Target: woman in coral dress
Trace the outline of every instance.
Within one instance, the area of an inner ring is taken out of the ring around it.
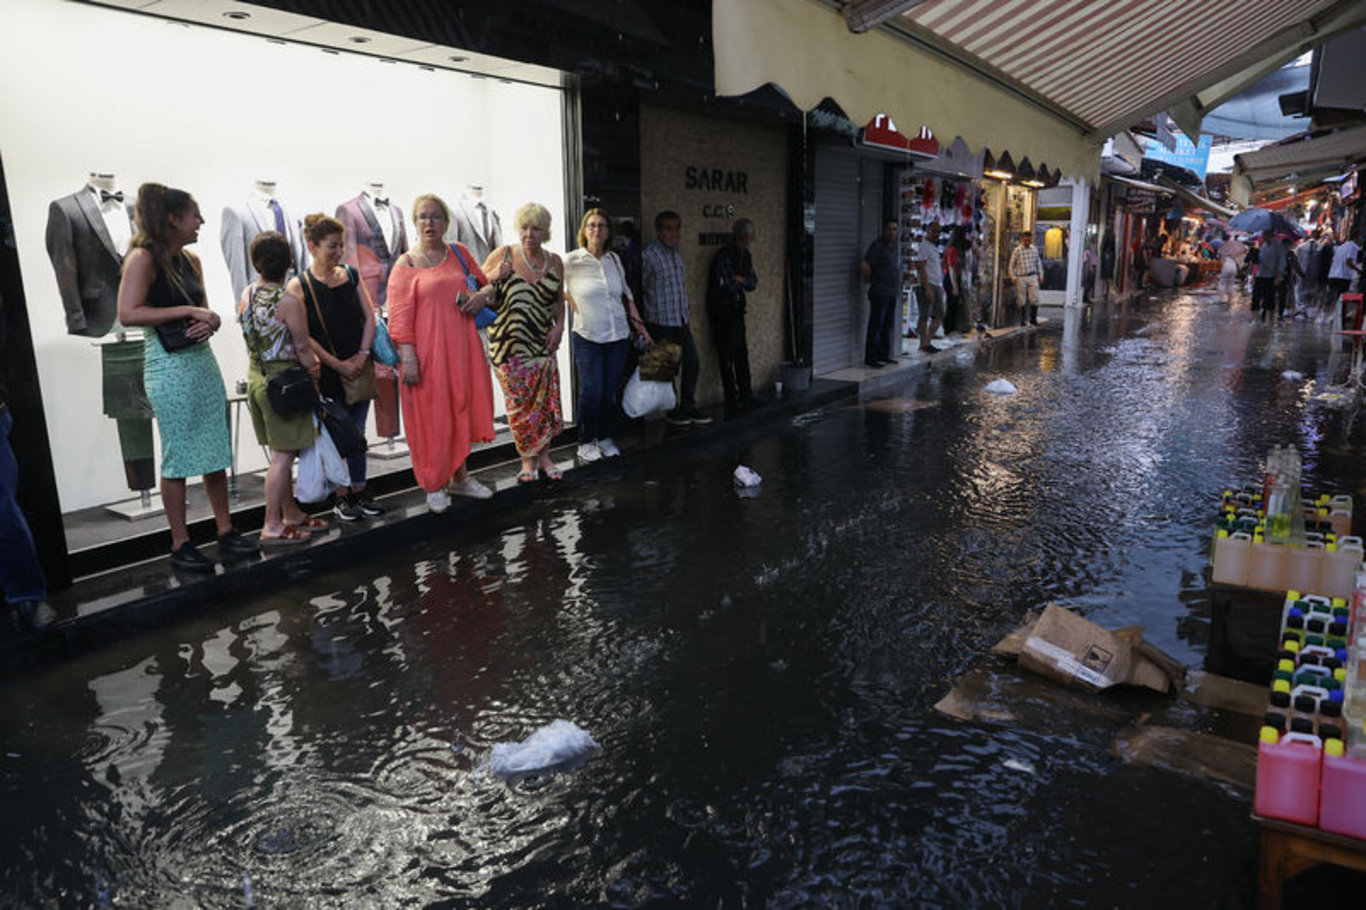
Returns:
[[[450,218],[448,206],[436,195],[419,195],[412,208],[419,242],[397,260],[387,287],[390,333],[401,354],[401,405],[415,477],[427,494],[428,508],[437,513],[448,508],[450,493],[478,499],[488,499],[493,492],[468,474],[465,463],[473,443],[494,441],[492,386],[490,372],[472,314],[492,303],[494,290],[468,250],[459,244],[448,246],[443,239]]]

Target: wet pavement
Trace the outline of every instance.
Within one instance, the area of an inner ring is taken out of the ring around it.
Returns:
[[[1316,401],[1328,376],[1330,335],[1307,323],[1263,328],[1208,296],[1182,295],[1072,312],[1044,329],[938,357],[880,395],[700,437],[685,450],[641,456],[538,500],[521,500],[427,539],[380,543],[345,570],[318,575],[6,680],[0,688],[0,790],[5,796],[0,905],[27,906],[1083,906],[1254,907],[1257,837],[1248,792],[1112,759],[1109,744],[1128,714],[1173,709],[1160,695],[1058,696],[1038,684],[1028,723],[985,725],[946,720],[930,708],[1028,610],[1052,600],[1079,606],[1101,625],[1144,624],[1153,643],[1194,667],[1208,650],[1209,607],[1201,577],[1213,506],[1224,487],[1250,481],[1270,444],[1298,444],[1310,487],[1354,494],[1363,482],[1362,433],[1352,411]],[[519,779],[495,778],[484,766],[494,743],[519,740],[558,717],[589,731],[603,748],[579,766]],[[1324,870],[1291,882],[1286,906],[1307,906],[1363,886],[1364,877]],[[756,496],[739,496],[730,477],[740,463],[764,477]],[[982,388],[1002,377],[1020,391],[996,397]]]

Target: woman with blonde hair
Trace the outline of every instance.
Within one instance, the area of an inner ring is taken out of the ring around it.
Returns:
[[[198,205],[189,193],[154,183],[140,185],[135,206],[137,231],[124,262],[118,297],[119,320],[125,327],[148,326],[144,336],[144,382],[156,417],[161,445],[161,494],[172,540],[171,565],[186,571],[212,573],[216,565],[190,542],[187,524],[186,477],[200,475],[217,525],[219,555],[240,557],[258,554],[258,546],[232,528],[226,472],[232,457],[226,413],[226,393],[217,363],[207,341],[221,327],[220,317],[207,306],[201,266],[197,258],[183,248],[196,242],[203,221]]]
[[[497,319],[488,328],[490,355],[506,400],[508,420],[521,461],[518,483],[535,482],[540,471],[549,480],[560,481],[563,476],[549,455],[550,442],[563,428],[558,368],[555,356],[564,330],[565,309],[562,285],[564,268],[559,256],[542,248],[550,236],[550,212],[534,201],[519,208],[513,217],[520,243],[493,251],[483,265],[484,273],[497,272]]]
[[[627,280],[624,266],[617,254],[608,250],[611,233],[610,215],[599,207],[586,211],[577,234],[578,247],[565,257],[565,297],[576,318],[570,342],[578,380],[577,417],[579,424],[578,457],[589,462],[621,454],[613,439],[622,381],[633,332],[648,344],[652,341],[638,312]]]
[[[473,315],[494,301],[494,289],[462,243],[447,246],[443,239],[450,217],[446,203],[431,193],[416,198],[412,210],[418,242],[398,258],[387,285],[390,335],[400,351],[401,405],[415,478],[426,493],[429,510],[439,513],[448,509],[451,493],[477,499],[491,498],[492,491],[468,474],[466,462],[473,443],[494,441],[492,383]]]

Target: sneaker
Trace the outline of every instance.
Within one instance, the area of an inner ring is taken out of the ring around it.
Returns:
[[[454,495],[462,496],[474,499],[485,500],[493,497],[493,491],[468,474],[464,480],[452,483],[449,488]]]
[[[235,530],[231,530],[217,538],[218,551],[221,556],[246,557],[258,555],[260,551],[257,543],[245,537]]]
[[[713,418],[705,413],[695,408],[686,409],[686,413],[692,424],[697,425],[706,425],[713,423]]]
[[[605,454],[599,441],[590,441],[581,444],[577,447],[576,454],[577,458],[585,462],[594,462],[603,458]]]
[[[607,438],[598,440],[596,445],[602,455],[609,458],[621,457],[621,452],[612,439]]]
[[[354,505],[367,517],[376,517],[384,513],[384,509],[372,498],[362,491],[352,495],[351,500]]]
[[[450,495],[444,490],[440,490],[427,493],[426,498],[429,511],[433,513],[440,514],[447,510],[450,504]]]
[[[357,503],[354,494],[337,494],[336,503],[333,510],[334,514],[343,521],[352,522],[362,520],[364,514]]]
[[[666,421],[671,425],[681,427],[687,427],[692,425],[693,421],[688,411],[681,408],[677,408],[666,413]]]
[[[32,600],[15,603],[14,608],[20,628],[25,631],[36,632],[43,630],[54,622],[56,618],[56,611],[44,600]]]
[[[171,553],[170,560],[173,567],[184,571],[207,574],[212,574],[215,570],[215,563],[198,551],[192,543],[187,541]]]

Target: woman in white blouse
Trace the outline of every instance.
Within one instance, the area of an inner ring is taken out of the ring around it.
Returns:
[[[615,427],[624,370],[633,333],[652,343],[626,281],[624,267],[616,253],[608,251],[610,219],[606,212],[595,207],[584,215],[577,236],[579,247],[564,259],[566,296],[575,315],[571,345],[578,381],[579,458],[589,462],[621,454],[611,437]]]

